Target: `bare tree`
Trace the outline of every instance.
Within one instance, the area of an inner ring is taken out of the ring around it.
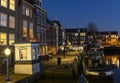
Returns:
[[[87,27],[87,31],[90,32],[97,32],[98,30],[98,29],[94,23],[88,23]]]

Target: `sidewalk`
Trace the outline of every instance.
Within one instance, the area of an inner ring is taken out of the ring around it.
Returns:
[[[54,78],[72,78],[72,73],[70,69],[70,65],[69,67],[71,61],[72,62],[75,60],[73,59],[77,57],[73,56],[66,56],[64,59],[64,56],[60,55],[62,56],[58,55],[58,56],[54,56],[53,58],[48,60],[47,62],[47,60],[43,60],[41,63],[42,68],[43,72],[43,74],[45,77]],[[61,58],[61,65],[58,65],[57,59],[58,57]]]
[[[68,66],[70,62],[74,62],[73,61],[75,57],[76,56],[65,56],[65,59],[64,56],[54,56],[53,58],[48,60],[47,62],[47,60],[43,60],[41,61],[41,65],[43,72],[42,72],[44,76],[43,75],[44,80],[46,78],[53,78],[57,79],[58,78],[72,78],[72,74]],[[11,73],[10,74],[10,78],[12,82],[10,83],[17,83],[15,82],[29,77],[32,75],[15,74],[14,74],[13,72]],[[0,83],[6,83],[6,74],[1,74],[0,77]],[[57,62],[57,58],[60,57],[61,59],[61,65],[59,66]],[[24,82],[19,82],[22,83]],[[13,71],[15,70],[11,70]]]
[[[30,77],[30,75],[26,75],[18,74],[10,74],[11,83],[16,83],[14,82],[18,81],[22,79],[26,79],[24,78]],[[0,75],[0,83],[6,83],[6,75],[4,74],[2,75]]]

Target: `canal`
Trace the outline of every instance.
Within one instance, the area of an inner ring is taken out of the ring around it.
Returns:
[[[114,70],[113,68],[114,74],[112,77],[113,78],[105,78],[91,77],[87,77],[88,83],[120,83],[120,55],[105,55],[105,58],[106,64],[110,65],[112,64],[116,65],[115,66]],[[48,79],[43,78],[45,79],[41,79],[33,83],[80,83],[79,78],[77,79],[52,79],[46,78]]]

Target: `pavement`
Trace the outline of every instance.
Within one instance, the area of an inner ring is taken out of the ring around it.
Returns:
[[[46,83],[63,83],[67,82],[72,83],[80,83],[80,78],[79,77],[73,78],[72,72],[69,66],[71,62],[73,62],[75,57],[76,59],[77,57],[78,56],[70,55],[66,55],[64,59],[64,55],[56,55],[54,56],[53,57],[53,58],[48,59],[50,60],[45,59],[47,60],[42,60],[41,64],[43,72],[43,78],[42,78],[35,82],[36,83],[41,83],[39,82]],[[57,58],[61,58],[61,64],[59,65],[58,66]]]
[[[27,75],[17,74],[10,74],[10,77],[11,83],[14,83],[19,80],[29,77],[31,75]],[[6,75],[4,74],[2,75],[0,75],[0,83],[6,83]]]
[[[48,77],[51,78],[49,77],[56,78],[72,78],[72,74],[70,68],[68,67],[70,63],[74,61],[74,58],[77,58],[77,56],[68,56],[70,55],[64,57],[63,55],[56,55],[54,56],[48,60],[42,60],[41,62],[41,66],[43,71],[42,74],[46,77],[44,78]],[[28,77],[31,75],[24,75],[18,74],[10,73],[10,78],[12,82],[10,83],[14,83],[14,82]],[[0,83],[6,83],[6,74],[1,74],[0,77]],[[61,58],[61,64],[59,65],[58,66],[57,58]],[[77,79],[79,82],[78,83],[80,82],[80,78],[77,78]]]

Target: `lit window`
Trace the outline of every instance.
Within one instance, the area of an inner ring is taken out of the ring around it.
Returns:
[[[25,19],[23,22],[23,37],[27,37],[27,25],[28,23]]]
[[[8,0],[1,0],[1,6],[6,7],[7,9],[7,4]]]
[[[9,18],[9,27],[11,28],[15,28],[15,17],[11,16]]]
[[[80,35],[81,36],[86,36],[86,33],[85,32],[81,32]]]
[[[26,7],[26,15],[29,16],[29,8]]]
[[[30,22],[29,27],[30,27],[29,34],[30,38],[33,38],[33,24],[34,23]]]
[[[7,14],[1,13],[0,18],[0,22],[1,26],[7,26]]]
[[[13,44],[15,41],[15,34],[9,34],[9,44]]]
[[[10,2],[9,7],[11,10],[15,10],[15,0],[10,0],[9,4]]]
[[[7,34],[5,33],[0,33],[0,45],[6,45],[7,43]]]
[[[73,34],[76,36],[78,36],[78,33]]]

